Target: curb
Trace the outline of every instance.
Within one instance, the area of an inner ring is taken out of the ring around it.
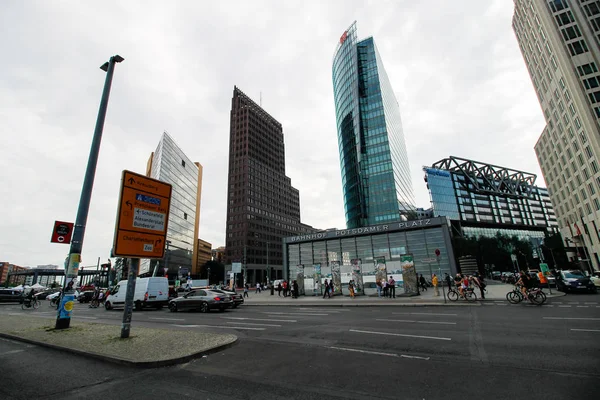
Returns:
[[[67,352],[78,355],[90,357],[103,361],[123,365],[131,366],[139,368],[153,368],[170,366],[187,362],[197,358],[217,352],[231,347],[238,343],[238,339],[236,335],[236,339],[228,343],[210,348],[203,351],[176,358],[163,360],[149,361],[134,361],[117,357],[108,356],[103,354],[79,350],[67,347],[60,346],[44,342],[37,341],[9,334],[0,332],[0,337],[53,349],[54,350]]]

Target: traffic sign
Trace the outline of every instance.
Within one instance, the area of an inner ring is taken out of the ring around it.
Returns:
[[[73,231],[73,223],[69,222],[55,221],[53,232],[51,238],[51,243],[55,243],[70,244]]]
[[[436,257],[439,257],[440,255],[441,254],[439,249],[435,249],[435,253]]]
[[[548,276],[550,273],[548,266],[546,263],[540,263],[540,269],[542,273],[546,276]]]
[[[172,187],[167,183],[125,170],[122,177],[119,205],[115,230],[113,255],[122,257],[145,258],[163,258],[165,247]]]

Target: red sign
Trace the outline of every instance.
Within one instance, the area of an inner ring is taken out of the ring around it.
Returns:
[[[440,250],[439,249],[435,249],[435,254],[438,258],[440,255]]]
[[[74,224],[69,222],[55,221],[54,227],[51,238],[51,243],[57,243],[70,244],[71,240],[73,229]]]
[[[343,44],[347,38],[347,32],[346,30],[340,38],[340,44]]]

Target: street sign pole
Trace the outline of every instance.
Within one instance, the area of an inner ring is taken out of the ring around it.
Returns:
[[[435,252],[436,257],[438,265],[439,274],[438,283],[438,285],[441,280],[442,291],[443,291],[444,302],[446,305],[447,301],[445,291],[444,282],[442,279],[442,275],[440,259],[441,253],[439,249],[436,249]]]
[[[137,273],[139,269],[140,262],[140,258],[132,258],[130,263],[130,267],[128,273],[127,286],[126,293],[125,304],[122,322],[121,333],[121,338],[128,338],[130,333],[130,329],[132,316],[133,306],[133,301],[135,290]]]
[[[67,284],[68,281],[73,282],[77,276],[81,255],[85,231],[95,175],[102,135],[110,92],[115,63],[123,61],[122,57],[115,55],[110,58],[108,63],[105,64],[100,68],[106,71],[106,77],[96,124],[89,156],[80,199],[73,234],[73,239],[70,246],[68,266],[65,270],[65,285],[63,289],[64,296],[62,296],[57,315],[55,329],[66,329],[70,327],[71,314],[74,296],[73,284]]]

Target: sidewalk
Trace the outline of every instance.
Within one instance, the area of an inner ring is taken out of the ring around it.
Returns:
[[[75,319],[71,323],[70,328],[62,330],[54,330],[55,319],[35,317],[20,313],[16,315],[3,315],[0,319],[0,337],[16,340],[112,362],[140,367],[160,367],[182,363],[229,347],[237,341],[237,336],[229,334],[217,334],[194,331],[183,331],[146,328],[132,325],[129,339],[120,339],[121,326],[79,322]],[[170,346],[167,352],[160,344],[167,334]]]
[[[249,297],[245,298],[244,306],[290,306],[290,305],[315,307],[324,306],[350,307],[355,306],[437,306],[451,305],[456,306],[477,305],[483,302],[494,301],[506,301],[506,294],[513,290],[514,285],[493,282],[487,285],[485,299],[481,299],[479,289],[474,290],[478,300],[474,302],[467,302],[461,299],[454,302],[448,300],[444,301],[442,287],[439,288],[439,297],[435,297],[433,286],[417,296],[406,297],[400,296],[404,293],[402,288],[396,288],[396,298],[388,298],[368,296],[357,296],[353,299],[346,293],[342,296],[337,295],[330,298],[323,298],[309,293],[296,299],[289,297],[278,296],[276,290],[272,296],[269,289],[257,294],[253,291],[249,292]],[[549,293],[548,289],[543,289],[549,299],[566,295],[554,289]],[[447,286],[443,289],[447,293]]]

